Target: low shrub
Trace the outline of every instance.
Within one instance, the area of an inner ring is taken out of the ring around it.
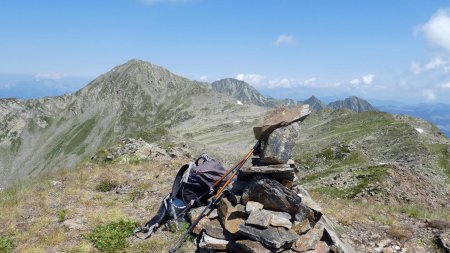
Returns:
[[[130,220],[122,220],[124,219],[104,225],[100,225],[95,228],[87,237],[94,245],[97,249],[103,252],[115,253],[121,251],[127,247],[128,245],[126,238],[132,236],[132,233],[138,223],[134,221]]]

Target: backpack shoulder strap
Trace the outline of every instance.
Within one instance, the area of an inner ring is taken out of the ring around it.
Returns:
[[[186,183],[188,180],[189,175],[192,169],[196,167],[194,163],[190,162],[189,164],[186,164],[181,167],[177,174],[173,183],[172,189],[171,196],[176,196],[184,183]]]

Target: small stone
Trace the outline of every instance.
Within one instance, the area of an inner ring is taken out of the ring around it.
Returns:
[[[194,222],[200,215],[203,211],[205,207],[198,207],[193,209],[192,209],[188,212],[187,216],[190,223]],[[209,222],[210,221],[208,217],[206,216],[204,217],[203,217],[193,229],[192,232],[197,235],[201,233],[201,232],[204,228],[205,224]]]
[[[292,223],[290,222],[291,216],[290,214],[284,212],[280,212],[270,211],[270,212],[272,215],[272,217],[270,221],[270,225],[276,227],[285,227],[288,229],[290,229],[292,227]]]
[[[210,236],[205,233],[203,233],[202,237],[198,245],[200,249],[201,248],[206,249],[222,250],[226,250],[229,243],[229,241],[221,239],[218,239]]]
[[[252,201],[248,201],[246,205],[245,212],[249,214],[253,211],[256,210],[264,209],[263,208],[263,204],[262,204],[258,202]]]
[[[210,219],[214,219],[218,217],[218,213],[217,209],[213,209],[208,215],[209,220]]]
[[[305,253],[328,253],[330,251],[330,247],[323,241],[319,241],[314,250],[305,251]]]
[[[300,235],[305,233],[309,231],[311,228],[311,227],[310,223],[308,219],[306,219],[301,222],[295,221],[294,223],[294,227],[293,225],[292,230],[296,232],[296,233]]]
[[[445,231],[447,232],[440,233],[437,237],[437,239],[442,248],[448,252],[450,252],[450,230]]]
[[[269,226],[272,216],[272,214],[268,211],[263,209],[261,210],[256,210],[250,213],[249,217],[248,218],[245,222],[246,224],[253,225],[261,227],[266,228]]]
[[[383,253],[394,253],[394,250],[390,247],[385,247],[382,252]]]
[[[234,208],[236,209],[236,212],[240,212],[243,216],[245,213],[246,215],[245,206],[241,204],[237,204]]]
[[[204,223],[203,228],[206,234],[212,237],[219,239],[231,239],[231,235],[225,231],[218,220],[208,220],[208,221]]]
[[[72,219],[69,219],[62,222],[63,226],[64,226],[69,230],[85,231],[88,230],[87,223],[87,222],[85,219],[81,218],[76,218]]]
[[[228,199],[233,205],[237,205],[242,203],[241,200],[242,199],[241,195],[236,194],[231,192],[229,196],[228,195]]]
[[[232,234],[236,234],[240,231],[239,230],[241,224],[245,223],[244,219],[248,217],[247,216],[244,211],[245,207],[241,205],[241,207],[237,206],[237,208],[233,206],[232,205],[227,199],[224,198],[223,197],[219,203],[218,210],[218,214],[221,222],[226,231],[227,231]]]
[[[316,249],[316,245],[317,245],[322,237],[324,231],[324,227],[323,226],[318,224],[306,234],[300,236],[300,238],[296,241],[292,247],[293,250],[299,252]]]

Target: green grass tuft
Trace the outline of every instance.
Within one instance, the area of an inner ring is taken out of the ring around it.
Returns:
[[[57,213],[58,218],[58,222],[62,222],[66,220],[66,214],[67,214],[66,210],[62,209],[64,210],[59,210]]]
[[[8,238],[0,235],[0,252],[5,253],[9,253],[14,251],[15,246],[11,239]]]
[[[105,179],[100,182],[100,183],[96,185],[95,189],[98,191],[103,192],[108,192],[112,190],[118,186],[118,184],[117,182],[112,180]]]
[[[128,237],[132,236],[132,233],[138,224],[137,222],[130,220],[123,220],[123,219],[116,222],[112,222],[108,224],[104,225],[100,225],[95,228],[87,237],[94,245],[97,249],[103,252],[115,253],[123,250],[129,246],[126,240]]]

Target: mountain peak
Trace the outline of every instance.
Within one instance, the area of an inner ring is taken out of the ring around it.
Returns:
[[[326,106],[318,98],[313,95],[311,97],[304,101],[302,102],[311,106],[310,107],[310,108],[315,111],[319,111],[325,108]]]
[[[334,102],[328,104],[327,107],[328,108],[335,110],[344,108],[349,109],[356,112],[371,111],[376,111],[376,109],[367,101],[363,99],[356,96],[351,96],[343,100],[338,100]]]
[[[244,103],[257,105],[262,106],[271,106],[270,101],[257,91],[254,87],[247,83],[243,81],[237,79],[231,78],[226,78],[219,80],[212,83],[211,86],[214,91],[225,94],[234,98]]]

